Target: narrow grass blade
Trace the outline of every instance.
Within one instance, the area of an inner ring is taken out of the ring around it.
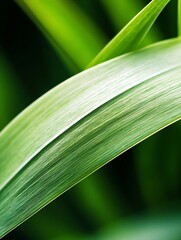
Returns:
[[[58,51],[60,55],[66,62],[72,68],[80,70],[84,69],[89,62],[95,57],[97,53],[101,50],[105,43],[105,38],[98,28],[95,25],[78,7],[73,1],[69,0],[37,0],[16,0],[16,1],[38,26],[45,35],[50,41],[53,45]]]
[[[181,117],[181,40],[173,39],[142,50],[119,57],[83,72],[71,78],[50,91],[39,99],[24,111],[1,132],[0,137],[0,212],[0,236],[2,236],[28,218],[62,193],[105,164],[115,157],[159,130],[174,122],[178,121]]]
[[[134,1],[130,0],[125,1],[115,0],[109,1],[111,0],[101,0],[103,6],[110,17],[110,21],[112,22],[114,30],[117,32],[118,31],[122,28],[143,8],[145,4],[143,0]],[[150,29],[148,33],[140,43],[139,46],[142,47],[159,41],[163,39],[163,37],[160,31],[156,25],[155,23],[151,29]]]
[[[93,60],[88,66],[89,67],[93,66],[97,64],[105,61],[120,55],[131,51],[135,49],[139,44],[145,36],[162,10],[170,0],[152,0],[145,8],[122,29],[108,44]]]
[[[178,34],[181,38],[181,0],[178,0]]]

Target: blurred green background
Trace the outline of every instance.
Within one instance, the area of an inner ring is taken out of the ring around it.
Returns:
[[[179,122],[151,137],[125,153],[96,172],[61,196],[5,237],[5,240],[11,239],[15,240],[20,239],[32,240],[45,239],[49,240],[94,239],[108,239],[143,240],[159,240],[163,239],[177,240],[181,239],[181,210],[180,206],[181,200],[181,150],[180,146],[181,126]],[[22,110],[41,95],[56,85],[82,70],[77,66],[73,68],[69,66],[65,60],[51,45],[37,27],[13,0],[0,0],[0,130]],[[150,1],[144,0],[72,0],[79,10],[83,12],[99,29],[102,39],[98,51],[140,10]],[[162,13],[151,31],[148,35],[143,45],[160,40],[177,36],[177,0],[172,0]],[[173,232],[171,239],[168,235]]]

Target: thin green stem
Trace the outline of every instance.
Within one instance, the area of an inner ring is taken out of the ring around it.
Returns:
[[[181,0],[178,0],[178,36],[181,37]]]

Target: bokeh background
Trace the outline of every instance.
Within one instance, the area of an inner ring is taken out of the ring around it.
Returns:
[[[146,240],[162,240],[153,236],[158,229],[168,236],[171,231],[178,231],[177,235],[169,240],[181,240],[181,222],[179,217],[181,212],[180,204],[181,200],[181,150],[180,146],[181,128],[180,121],[156,134],[120,156],[65,193],[6,236],[4,240],[17,239],[35,240],[44,239],[50,240],[97,239],[105,239],[142,240],[141,236]],[[0,130],[23,109],[48,90],[81,70],[77,68],[73,70],[68,66],[33,22],[13,0],[0,0]],[[104,37],[103,46],[137,13],[150,1],[144,0],[71,0],[99,29]],[[165,39],[175,37],[177,33],[177,0],[172,0],[170,4],[164,9],[143,45]]]

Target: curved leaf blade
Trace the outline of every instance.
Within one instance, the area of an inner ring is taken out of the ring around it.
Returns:
[[[180,38],[181,36],[181,0],[178,0],[178,34]]]
[[[117,32],[120,28],[120,26],[125,26],[144,6],[144,2],[143,0],[139,1],[135,1],[129,0],[125,1],[115,0],[110,1],[108,0],[101,0],[102,3],[106,11],[110,17],[110,21],[112,22],[113,26]],[[144,39],[139,45],[139,47],[144,47],[146,46],[162,40],[163,38],[159,28],[154,23],[154,26],[150,29],[148,34],[146,35]]]
[[[181,40],[177,39],[158,44],[140,51],[122,56],[85,71],[73,77],[50,91],[29,107],[0,133],[0,184],[1,188],[0,199],[0,235],[2,236],[28,218],[59,195],[102,166],[118,155],[164,127],[180,119],[181,115]]]
[[[93,60],[87,67],[91,67],[100,63],[118,56],[136,49],[136,48],[140,43],[143,39],[153,24],[160,13],[170,0],[153,0],[139,13],[120,31],[103,49]]]

